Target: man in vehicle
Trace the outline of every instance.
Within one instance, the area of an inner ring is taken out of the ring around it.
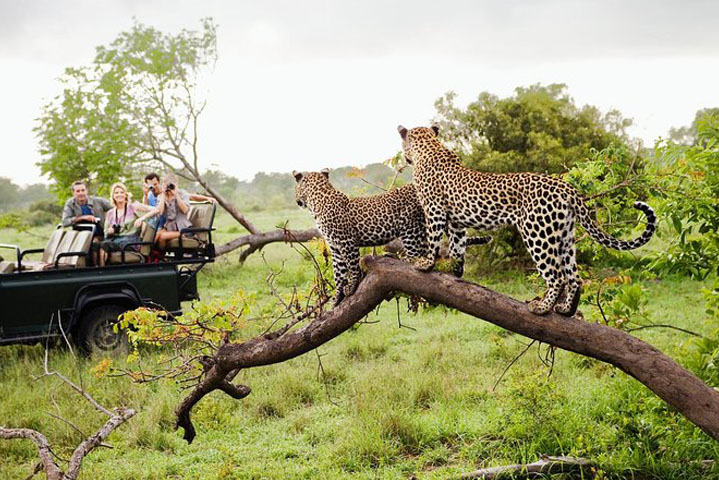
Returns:
[[[72,189],[73,197],[67,200],[63,208],[62,227],[74,226],[80,224],[92,225],[96,227],[95,231],[101,233],[104,227],[103,222],[105,215],[112,207],[108,199],[88,195],[86,185],[84,181],[79,180],[72,183]]]
[[[72,189],[73,197],[67,200],[63,208],[62,227],[77,226],[88,226],[93,229],[92,252],[92,262],[97,264],[97,254],[99,242],[103,236],[105,213],[110,210],[112,206],[109,200],[101,197],[93,196],[88,196],[86,184],[79,179],[72,184]]]

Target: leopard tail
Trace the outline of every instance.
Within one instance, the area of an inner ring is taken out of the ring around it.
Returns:
[[[471,237],[467,237],[467,246],[476,245],[481,245],[489,243],[493,240],[491,236],[469,236]]]
[[[592,238],[602,245],[609,248],[620,250],[632,250],[640,247],[644,245],[652,238],[657,226],[657,218],[653,209],[646,203],[638,201],[633,204],[633,207],[643,212],[646,218],[646,225],[644,230],[641,235],[632,240],[626,241],[620,240],[602,231],[596,224],[590,215],[590,212],[584,200],[578,194],[573,196],[572,201],[573,210],[578,218],[579,222]]]

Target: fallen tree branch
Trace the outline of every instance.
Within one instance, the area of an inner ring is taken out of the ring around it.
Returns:
[[[475,479],[492,480],[500,478],[510,478],[517,474],[529,479],[540,478],[544,478],[548,475],[563,473],[588,474],[592,464],[587,460],[582,458],[559,456],[560,457],[543,456],[536,463],[512,465],[481,469],[470,473],[466,473],[461,476],[462,479]]]
[[[218,349],[212,366],[196,388],[185,398],[176,411],[177,418],[176,427],[185,429],[184,438],[190,443],[196,434],[190,418],[191,408],[208,393],[221,388],[230,372],[235,373],[243,369],[277,363],[296,357],[313,349],[337,336],[365,317],[394,291],[422,297],[433,303],[445,305],[532,339],[611,364],[638,380],[714,439],[719,439],[719,394],[658,349],[618,329],[552,314],[540,316],[530,313],[525,304],[483,287],[443,273],[424,273],[401,261],[385,257],[366,257],[362,260],[367,273],[354,294],[344,300],[335,308],[322,314],[306,325],[277,338],[257,337],[239,344],[226,343]]]
[[[287,243],[296,242],[304,242],[320,236],[318,229],[296,230],[277,229],[272,231],[255,233],[241,236],[234,239],[216,248],[216,254],[219,256],[235,250],[246,245],[248,247],[240,253],[240,261],[243,261],[252,253],[263,248],[267,244],[275,242],[283,242]]]
[[[57,462],[47,437],[43,434],[35,430],[26,428],[7,428],[0,425],[0,439],[29,439],[36,444],[40,461],[30,478],[44,469],[47,480],[75,480],[79,475],[84,458],[96,448],[102,446],[108,447],[103,442],[113,431],[136,414],[135,410],[121,407],[110,410],[104,407],[98,402],[85,390],[57,371],[50,371],[48,364],[48,349],[46,345],[43,367],[45,373],[36,379],[52,376],[55,376],[79,394],[98,411],[109,417],[105,424],[94,434],[83,440],[75,449],[69,459],[67,471],[63,472]],[[74,429],[81,433],[77,427],[65,419],[51,414],[54,417],[68,424]],[[232,395],[232,388],[226,392]],[[224,387],[221,384],[218,388]]]

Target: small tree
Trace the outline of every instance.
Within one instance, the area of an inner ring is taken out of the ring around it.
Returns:
[[[174,36],[137,22],[128,32],[122,32],[110,45],[98,47],[92,64],[86,67],[68,68],[60,80],[64,86],[64,92],[44,107],[37,128],[43,158],[39,163],[43,173],[48,174],[57,182],[54,187],[60,198],[69,196],[71,183],[78,178],[87,179],[93,191],[108,188],[114,181],[140,177],[138,170],[167,168],[189,182],[196,182],[215,199],[236,220],[251,233],[217,249],[217,253],[225,253],[244,244],[254,251],[271,241],[307,240],[318,235],[317,230],[296,232],[289,236],[280,231],[268,232],[269,237],[259,230],[201,174],[198,125],[207,102],[199,86],[202,75],[212,70],[217,58],[216,39],[216,26],[211,18],[205,18],[200,31],[183,30]]]

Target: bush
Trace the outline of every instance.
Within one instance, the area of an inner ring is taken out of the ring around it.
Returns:
[[[657,195],[661,201],[659,214],[667,220],[670,228],[665,236],[671,245],[652,262],[652,268],[661,273],[674,273],[703,278],[713,272],[719,272],[719,115],[707,114],[697,122],[698,141],[691,147],[668,141],[658,143],[655,149],[656,161]]]

